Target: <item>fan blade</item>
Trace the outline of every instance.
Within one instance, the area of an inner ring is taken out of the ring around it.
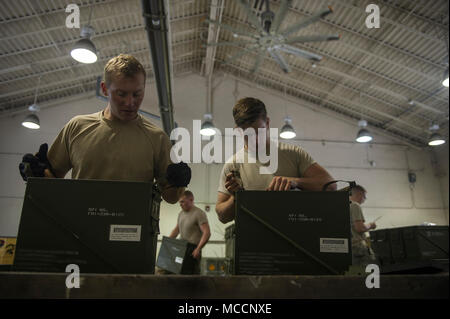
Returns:
[[[284,45],[277,48],[280,50],[297,56],[311,60],[319,61],[323,58],[322,57],[316,54],[302,50],[298,48],[288,45]]]
[[[245,49],[243,49],[228,59],[223,62],[223,65],[225,65],[229,64],[235,60],[243,56],[252,52],[252,51]]]
[[[244,45],[253,44],[246,41],[238,41],[234,42],[217,42],[206,44],[206,46],[232,46],[241,47],[238,45]]]
[[[270,54],[280,66],[285,73],[287,73],[291,72],[291,70],[281,54],[275,49],[268,49],[268,50]]]
[[[258,39],[258,37],[256,35],[249,33],[245,31],[240,30],[229,25],[220,23],[214,20],[206,19],[205,22],[208,23],[216,24],[217,25],[224,29],[236,34],[253,38],[254,39]]]
[[[288,6],[291,1],[292,0],[281,0],[281,3],[279,8],[276,14],[273,22],[271,26],[271,32],[276,33],[278,30],[280,26],[282,21],[283,21],[288,10]]]
[[[329,14],[333,12],[331,6],[326,9],[310,17],[305,20],[293,25],[280,33],[285,37],[292,33],[297,31],[315,22]]]
[[[258,18],[253,12],[248,4],[245,0],[240,0],[239,2],[242,7],[246,13],[250,22],[252,23],[261,34],[265,34],[265,32],[261,25],[261,24]]]
[[[261,51],[257,57],[255,62],[254,66],[250,72],[252,74],[256,72],[263,60],[265,55],[265,52],[263,51]]]
[[[313,35],[309,36],[301,36],[290,39],[285,40],[284,43],[289,44],[300,42],[316,42],[327,41],[338,40],[340,39],[340,35]]]

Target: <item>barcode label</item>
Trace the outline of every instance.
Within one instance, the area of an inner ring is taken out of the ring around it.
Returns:
[[[128,241],[139,242],[141,239],[141,225],[110,225],[110,236],[109,240],[112,241]]]
[[[135,228],[124,228],[116,227],[115,229],[114,227],[114,232],[125,233],[136,233],[137,231],[137,229]]]
[[[325,244],[334,244],[343,245],[345,243],[344,240],[323,240],[322,243]]]
[[[349,239],[343,238],[320,238],[320,252],[323,253],[349,253],[348,240]]]

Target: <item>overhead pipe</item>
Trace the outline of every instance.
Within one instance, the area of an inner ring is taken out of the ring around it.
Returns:
[[[143,0],[141,1],[147,34],[149,42],[153,68],[157,91],[162,124],[164,131],[170,136],[171,131],[175,128],[173,113],[172,88],[172,72],[170,62],[170,44],[168,39],[169,35],[167,8],[167,2],[163,0]]]

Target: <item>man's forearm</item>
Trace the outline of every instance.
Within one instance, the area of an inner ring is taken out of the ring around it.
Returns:
[[[324,185],[329,182],[333,181],[333,178],[329,175],[318,175],[320,176],[308,177],[298,178],[297,183],[300,188],[304,190],[315,191],[321,191]],[[337,188],[336,183],[329,185],[326,190],[331,191],[335,191]]]
[[[217,205],[216,206],[216,211],[218,215],[219,220],[223,223],[227,223],[233,220],[235,217],[234,197],[232,194],[229,199]]]
[[[167,202],[171,204],[176,204],[183,193],[185,189],[184,187],[169,187],[171,188],[166,188],[162,193],[162,198]]]
[[[178,236],[179,232],[175,230],[173,230],[169,236],[171,238],[176,238]]]
[[[355,229],[357,233],[362,234],[364,234],[366,232],[371,230],[371,229],[370,225],[367,225],[361,222],[362,223],[358,225],[354,225],[354,229]]]
[[[208,241],[210,237],[210,233],[204,232],[203,233],[201,239],[198,245],[197,244],[197,249],[201,250],[206,244]]]

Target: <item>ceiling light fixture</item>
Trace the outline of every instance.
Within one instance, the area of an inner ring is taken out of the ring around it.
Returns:
[[[23,120],[22,125],[23,126],[30,129],[39,129],[40,127],[40,122],[38,116],[34,114],[30,114]]]
[[[366,129],[364,128],[367,127],[367,121],[365,120],[361,120],[358,122],[358,126],[362,128],[358,131],[358,133],[356,139],[357,142],[360,143],[366,143],[372,141],[373,138],[369,131]]]
[[[449,86],[449,70],[447,69],[444,73],[442,84],[443,86],[448,88]]]
[[[97,51],[95,46],[90,39],[94,32],[93,28],[89,26],[83,26],[81,33],[82,39],[77,41],[70,53],[73,59],[81,63],[89,64],[93,63],[97,61]]]
[[[22,126],[23,126],[30,129],[39,129],[40,127],[40,122],[38,116],[34,113],[37,113],[40,109],[40,108],[37,104],[37,100],[38,92],[41,80],[41,77],[39,77],[38,82],[35,93],[34,103],[28,107],[28,110],[32,113],[28,115],[27,115],[23,121],[22,122]]]
[[[362,109],[361,104],[362,106],[362,91],[360,91],[359,94],[360,115],[362,120],[358,121],[358,127],[360,127],[360,129],[357,134],[356,141],[356,142],[361,143],[367,143],[373,140],[373,136],[370,133],[366,128],[368,123],[367,122],[367,121],[363,119]]]
[[[287,107],[286,90],[286,86],[284,86],[284,102],[286,117],[285,115],[284,121],[285,123],[281,129],[279,136],[284,139],[291,139],[296,137],[296,133],[292,125],[292,120],[287,114]]]
[[[429,139],[428,144],[430,146],[438,146],[446,143],[445,139],[437,132],[439,129],[439,125],[437,124],[432,124],[429,129],[432,133]]]
[[[442,84],[443,86],[448,88],[449,86],[449,77],[447,76],[442,82]]]
[[[212,136],[216,134],[216,129],[212,121],[212,115],[208,113],[204,115],[204,121],[202,125],[201,126],[200,134],[204,136]]]
[[[296,133],[292,125],[292,119],[288,116],[284,119],[285,123],[282,128],[280,133],[280,137],[284,139],[291,139],[296,137]]]
[[[70,53],[73,59],[81,63],[90,64],[96,62],[98,58],[97,56],[97,52],[96,48],[94,44],[90,39],[95,32],[94,28],[90,24],[92,12],[92,6],[91,9],[87,25],[82,27],[80,35],[83,38],[76,42]]]

